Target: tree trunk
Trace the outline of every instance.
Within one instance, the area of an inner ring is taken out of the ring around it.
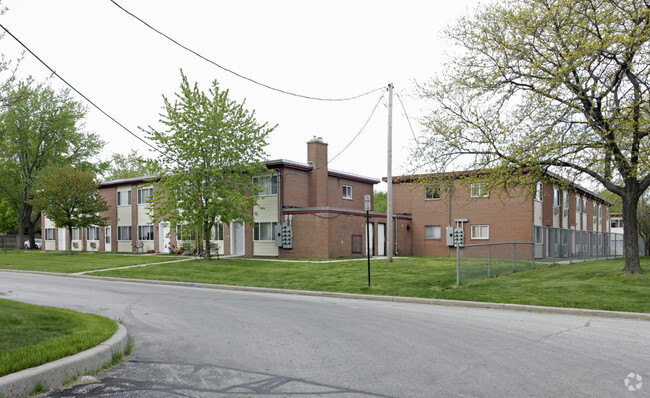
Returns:
[[[68,239],[67,243],[68,255],[72,255],[72,227],[70,226],[67,227],[68,235]]]
[[[16,237],[16,241],[17,249],[23,249],[25,240],[29,240],[30,242],[30,248],[35,248],[34,233],[34,224],[31,219],[32,213],[32,206],[26,203],[23,203],[19,215],[19,231]],[[23,238],[26,234],[28,237],[27,239]]]
[[[639,196],[630,194],[621,197],[623,205],[624,239],[624,248],[625,266],[623,271],[626,273],[635,274],[639,274],[643,273],[640,264],[638,242],[638,228],[637,209]]]
[[[208,222],[203,222],[204,227],[205,247],[205,259],[208,261],[212,260],[211,259],[211,254],[210,250],[211,250],[210,244],[211,234],[211,227]]]

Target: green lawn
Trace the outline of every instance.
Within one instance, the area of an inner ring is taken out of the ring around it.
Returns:
[[[159,264],[143,267],[97,272],[92,274],[116,277],[277,288],[399,296],[464,300],[612,310],[650,313],[650,258],[641,258],[641,265],[648,273],[641,275],[626,275],[622,273],[623,259],[602,260],[551,267],[539,263],[533,271],[531,261],[517,261],[517,273],[512,273],[512,261],[492,260],[492,278],[487,280],[487,260],[463,258],[461,262],[461,286],[456,286],[456,257],[413,257],[397,258],[392,264],[382,260],[372,260],[372,286],[367,287],[367,265],[365,261],[347,261],[331,263],[260,261],[244,258]],[[116,267],[149,262],[182,259],[178,256],[150,257],[97,253],[68,256],[60,253],[33,253],[18,251],[11,254],[0,254],[0,268],[35,269],[56,272],[72,272]]]
[[[46,252],[34,250],[11,250],[6,252],[0,251],[0,269],[9,269],[52,272],[63,273],[74,273],[84,271],[159,262],[177,259],[179,257],[163,256],[129,255],[114,253],[96,253],[73,252],[72,256],[64,252]]]
[[[111,337],[117,329],[117,322],[97,315],[81,313],[69,310],[38,306],[0,299],[0,357],[0,376],[53,361],[79,352],[95,346]]]

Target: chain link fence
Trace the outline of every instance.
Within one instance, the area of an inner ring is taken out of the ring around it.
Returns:
[[[515,272],[551,266],[553,264],[602,259],[611,259],[623,257],[624,253],[623,234],[591,231],[580,231],[549,227],[533,226],[533,242],[506,242],[464,245],[457,251],[457,284],[504,275]],[[641,240],[639,247],[640,256],[644,254],[644,248]]]

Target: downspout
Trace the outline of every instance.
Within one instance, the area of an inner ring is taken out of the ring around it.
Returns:
[[[282,225],[282,186],[281,169],[278,168],[274,170],[277,174],[277,186],[278,192],[277,196],[278,198],[277,202],[278,210],[278,223],[276,227],[276,239],[277,237],[278,231],[281,231]],[[281,251],[281,247],[278,247],[278,255]]]
[[[448,226],[452,226],[451,221],[451,200],[452,202],[451,193],[451,187],[448,187],[447,202],[448,200]],[[448,256],[451,256],[451,249],[448,245]]]
[[[399,255],[398,250],[397,228],[397,215],[395,214],[393,214],[394,222],[394,230],[395,228],[394,235],[394,240],[395,238],[394,247],[394,253],[395,255]]]

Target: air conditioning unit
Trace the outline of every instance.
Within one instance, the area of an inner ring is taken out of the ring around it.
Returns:
[[[97,247],[97,243],[95,242],[90,242],[89,245],[91,249],[96,249]]]
[[[553,211],[553,214],[556,215],[559,213],[559,208],[555,207]]]
[[[76,249],[80,248],[79,247],[79,242],[72,242],[72,247]]]

